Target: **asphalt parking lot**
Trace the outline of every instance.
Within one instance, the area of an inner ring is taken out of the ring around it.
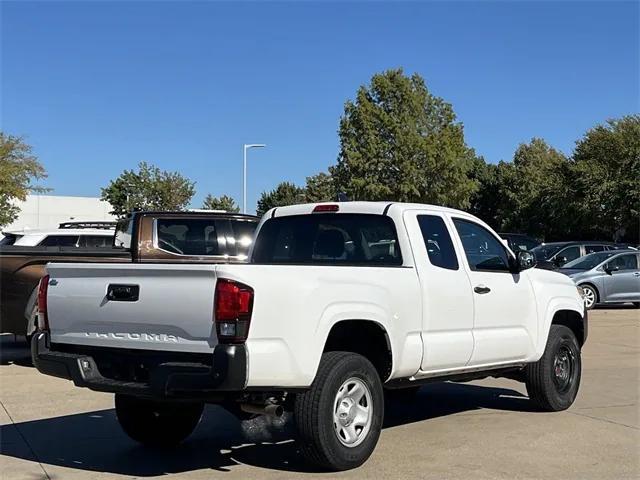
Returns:
[[[30,364],[28,349],[8,335],[0,337],[0,474],[2,479],[147,478],[171,474],[173,478],[305,478],[328,477],[351,478],[455,478],[476,479],[493,478],[606,479],[640,478],[640,416],[639,411],[640,361],[640,310],[622,307],[591,312],[590,336],[583,353],[583,378],[578,400],[569,411],[553,414],[531,411],[524,386],[514,381],[490,379],[466,384],[436,384],[423,387],[414,404],[389,406],[380,442],[371,459],[361,469],[337,474],[316,473],[299,459],[289,423],[259,419],[240,423],[219,407],[207,407],[203,421],[185,444],[171,452],[155,452],[144,449],[126,437],[116,421],[112,396],[73,387],[70,382],[41,375]]]

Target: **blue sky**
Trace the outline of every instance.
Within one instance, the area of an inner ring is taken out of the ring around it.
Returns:
[[[639,111],[640,8],[638,2],[356,2],[352,3],[308,2],[59,2],[3,1],[1,7],[2,49],[1,119],[4,132],[26,136],[50,175],[44,184],[60,195],[97,196],[110,179],[143,160],[184,174],[197,182],[193,206],[198,207],[206,193],[229,194],[241,201],[242,143],[265,142],[269,147],[249,153],[249,209],[253,209],[260,192],[286,180],[303,183],[305,178],[334,164],[338,153],[337,129],[344,102],[375,73],[396,66],[423,76],[432,92],[452,103],[460,121],[464,123],[467,143],[488,161],[510,160],[517,145],[538,135],[568,154],[586,129],[609,118]]]

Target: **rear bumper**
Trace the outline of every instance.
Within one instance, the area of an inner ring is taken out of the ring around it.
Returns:
[[[73,346],[51,345],[49,333],[41,332],[35,335],[31,344],[31,352],[34,365],[43,374],[72,380],[76,386],[103,392],[119,393],[156,398],[192,399],[197,398],[214,399],[226,392],[238,392],[246,388],[247,376],[247,353],[244,345],[216,345],[212,355],[199,355],[189,358],[189,354],[176,354],[169,352],[152,352]],[[115,362],[122,372],[122,366],[128,371],[124,375],[104,374],[99,370],[109,370]],[[140,371],[145,372],[141,377]]]

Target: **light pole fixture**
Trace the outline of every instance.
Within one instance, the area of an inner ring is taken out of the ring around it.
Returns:
[[[253,148],[261,148],[266,147],[266,144],[244,144],[243,147],[243,213],[247,214],[247,198],[246,194],[247,188],[246,186],[247,182],[247,150]]]

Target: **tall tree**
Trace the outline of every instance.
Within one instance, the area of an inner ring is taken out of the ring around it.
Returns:
[[[48,177],[46,171],[32,151],[32,147],[26,143],[21,137],[6,134],[0,131],[0,227],[9,224],[15,220],[19,213],[19,207],[15,204],[16,200],[24,201],[30,191],[39,192],[47,191],[48,189],[36,186],[31,181]]]
[[[275,189],[269,192],[263,192],[257,204],[257,215],[263,215],[265,212],[274,207],[283,206],[301,203],[305,203],[305,190],[289,182],[281,182]]]
[[[419,75],[405,76],[401,68],[374,75],[369,85],[360,87],[355,100],[346,102],[339,128],[340,150],[337,165],[330,170],[336,181],[338,188],[354,200],[389,200],[432,203],[464,208],[468,206],[470,197],[476,187],[475,182],[467,176],[475,154],[465,143],[462,124],[457,121],[451,105],[428,91],[424,81]]]
[[[638,242],[640,234],[640,115],[629,115],[592,128],[577,142],[573,157],[573,167],[576,190],[576,200],[579,207],[579,220],[584,229],[593,236],[600,236],[608,239]]]
[[[118,216],[124,216],[133,209],[154,210],[184,210],[195,193],[195,183],[176,172],[164,171],[157,167],[142,161],[138,166],[138,171],[126,170],[117,178],[111,181],[107,187],[101,189],[102,193],[101,198],[110,203],[113,208],[111,213]]]
[[[486,163],[483,158],[479,157],[473,161],[473,165],[469,173],[469,177],[476,182],[478,188],[472,195],[470,199],[469,211],[485,221],[497,231],[503,231],[505,227],[505,221],[511,207],[503,201],[508,196],[508,183],[506,179],[509,175],[509,171],[513,165],[502,161],[497,164]]]
[[[239,206],[235,202],[235,201],[232,197],[225,195],[218,197],[208,194],[204,200],[202,208],[212,210],[223,210],[227,212],[234,213],[239,213]]]
[[[504,228],[511,230],[525,232],[549,240],[567,238],[575,229],[575,222],[571,211],[573,207],[570,163],[566,156],[539,138],[534,138],[527,144],[521,144],[514,154],[513,163],[504,167],[499,180],[501,193],[503,193],[502,202],[509,206],[504,215]]]
[[[336,200],[337,195],[337,191],[334,180],[330,174],[322,172],[315,175],[310,176],[306,178],[305,197],[305,201],[311,203],[331,201]]]

